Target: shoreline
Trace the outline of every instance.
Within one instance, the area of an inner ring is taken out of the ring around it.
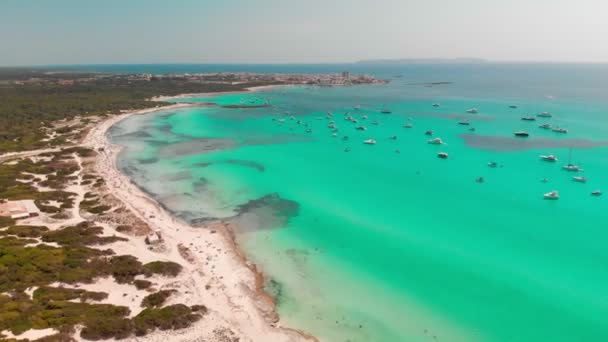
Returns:
[[[212,97],[229,94],[237,94],[253,92],[270,89],[282,87],[289,87],[296,86],[299,84],[277,84],[273,85],[269,85],[259,86],[244,88],[243,90],[229,91],[220,92],[202,93],[189,93],[181,94],[173,96],[157,96],[150,99],[150,101],[159,102],[163,102],[169,100],[174,100],[195,97]]]
[[[111,194],[120,201],[136,216],[144,221],[153,230],[162,234],[168,245],[168,250],[165,256],[189,269],[189,280],[200,293],[212,281],[216,290],[210,297],[201,294],[200,299],[208,308],[213,321],[219,326],[227,326],[236,332],[241,341],[320,341],[316,338],[300,330],[280,325],[280,321],[273,298],[263,288],[265,277],[258,267],[248,260],[236,241],[234,232],[228,224],[221,221],[209,223],[203,227],[195,228],[179,220],[163,209],[161,205],[134,184],[132,180],[118,169],[116,162],[122,147],[112,144],[107,137],[107,132],[112,126],[133,115],[142,115],[170,109],[197,106],[197,104],[179,103],[171,105],[124,113],[110,117],[98,123],[90,129],[82,145],[95,149],[98,153],[94,167],[97,173],[104,179]],[[195,323],[193,327],[182,330],[157,332],[149,336],[151,340],[162,340],[179,336],[182,341],[190,341],[200,337],[202,332],[197,325],[209,325],[209,317],[207,316],[199,323]],[[183,246],[196,250],[214,249],[199,256],[194,256],[195,260],[186,260],[181,252]],[[217,270],[217,274],[206,272],[209,268]],[[284,85],[264,86],[265,89]],[[205,243],[197,243],[202,237]],[[183,94],[184,98],[191,94]]]

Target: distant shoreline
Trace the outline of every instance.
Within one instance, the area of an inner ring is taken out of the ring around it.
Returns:
[[[270,85],[258,86],[246,88],[242,90],[230,91],[219,92],[197,93],[191,93],[181,94],[173,96],[157,96],[150,99],[151,101],[160,102],[165,102],[169,100],[175,100],[187,98],[202,97],[214,97],[229,94],[234,94],[254,92],[276,88],[297,86],[297,84],[277,84],[275,85]]]

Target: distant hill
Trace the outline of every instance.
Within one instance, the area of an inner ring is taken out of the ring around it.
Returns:
[[[430,58],[426,59],[388,59],[368,60],[364,60],[356,62],[358,64],[473,64],[486,63],[487,61],[483,59],[475,58],[456,58],[452,59],[436,58]]]

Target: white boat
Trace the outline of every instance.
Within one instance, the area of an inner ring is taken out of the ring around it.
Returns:
[[[448,158],[448,154],[444,152],[441,152],[437,154],[438,158],[442,159],[446,159]]]
[[[559,195],[558,191],[555,191],[555,190],[548,193],[544,194],[544,199],[551,200],[555,200],[559,199]]]
[[[541,155],[540,158],[541,160],[550,162],[554,162],[558,161],[558,158],[556,156],[552,155]]]
[[[412,128],[413,126],[413,124],[409,123],[408,123],[403,126],[406,128]]]
[[[372,139],[368,139],[362,142],[365,144],[372,145],[374,145],[376,144],[376,140]]]
[[[525,116],[520,119],[523,121],[536,121],[536,118],[535,118],[531,116]]]
[[[367,115],[363,115],[362,118],[362,119],[366,119],[369,117]]]
[[[594,190],[596,191],[592,191],[591,194],[593,196],[601,196],[602,194],[603,193],[599,190]]]
[[[576,182],[585,183],[587,182],[587,178],[582,176],[575,176],[571,178]]]
[[[377,121],[373,121],[372,123],[373,125],[377,125],[380,123]]]
[[[438,107],[441,105],[438,103],[433,103],[432,106],[434,107]]]
[[[477,108],[473,108],[466,110],[467,113],[476,114],[479,112]]]
[[[488,165],[488,167],[492,168],[496,168],[498,166],[497,162],[490,162],[486,165]]]
[[[384,108],[381,110],[382,115],[383,114],[388,114],[392,113],[390,109]]]
[[[336,133],[332,134],[332,137],[337,137],[338,135],[339,134]]]
[[[568,130],[564,128],[556,127],[552,129],[553,132],[560,133],[568,133]]]
[[[428,144],[432,144],[439,145],[445,144],[444,143],[442,139],[438,137],[439,138],[436,138],[428,140]]]
[[[353,108],[356,110],[362,109],[361,108],[361,106],[360,105],[357,105]]]
[[[365,126],[360,126],[355,129],[363,131],[367,129]]]
[[[428,130],[424,133],[426,134],[424,135],[431,136],[433,135],[433,131],[432,130]]]
[[[544,129],[550,129],[552,128],[551,124],[545,123],[540,125],[537,127]]]
[[[552,116],[552,114],[548,112],[544,112],[537,114],[538,117],[549,118],[553,117]]]
[[[397,136],[391,136],[390,139],[393,140],[397,140]]]
[[[568,164],[562,167],[564,170],[572,172],[576,172],[583,171],[578,165]]]
[[[573,164],[572,163],[572,149],[569,150],[568,164],[563,166],[562,168],[567,171],[574,172],[579,172],[584,170],[577,165]]]

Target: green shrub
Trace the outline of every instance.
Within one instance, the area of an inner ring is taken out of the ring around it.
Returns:
[[[148,277],[154,275],[152,274],[157,274],[165,276],[176,276],[182,271],[182,266],[174,262],[159,261],[155,261],[145,264],[143,267],[144,274]]]
[[[74,226],[70,226],[57,230],[44,233],[41,239],[46,242],[55,242],[62,245],[67,246],[97,245],[101,245],[111,243],[118,241],[127,241],[123,238],[114,236],[99,236],[103,231],[103,227],[91,226],[87,221]]]
[[[118,317],[102,317],[96,316],[86,320],[86,325],[82,330],[80,336],[85,339],[90,340],[102,340],[114,338],[115,339],[121,339],[126,338],[132,334],[134,328],[132,321],[126,318]]]
[[[146,296],[142,301],[141,306],[149,308],[162,306],[165,302],[171,295],[171,294],[176,291],[172,290],[162,290],[155,293]]]
[[[89,212],[93,214],[100,214],[107,211],[111,209],[111,206],[107,205],[100,205],[93,207],[85,209]]]
[[[137,336],[141,336],[157,328],[161,330],[178,329],[187,328],[194,322],[200,319],[201,315],[193,313],[191,309],[185,305],[181,304],[177,304],[161,308],[149,308],[145,309],[133,318],[135,333]]]
[[[122,255],[110,258],[110,272],[115,279],[119,283],[127,283],[133,281],[134,277],[140,274],[142,274],[143,270],[142,265],[135,257],[128,255]]]
[[[150,281],[138,279],[134,279],[133,283],[138,290],[146,289],[150,287],[152,284]]]
[[[19,237],[40,237],[43,233],[48,231],[48,228],[44,226],[40,226],[18,225],[14,225],[16,226],[11,226],[4,231],[0,233],[0,234],[15,235]]]
[[[13,225],[15,224],[15,220],[9,217],[4,216],[0,216],[0,228],[8,226]]]

